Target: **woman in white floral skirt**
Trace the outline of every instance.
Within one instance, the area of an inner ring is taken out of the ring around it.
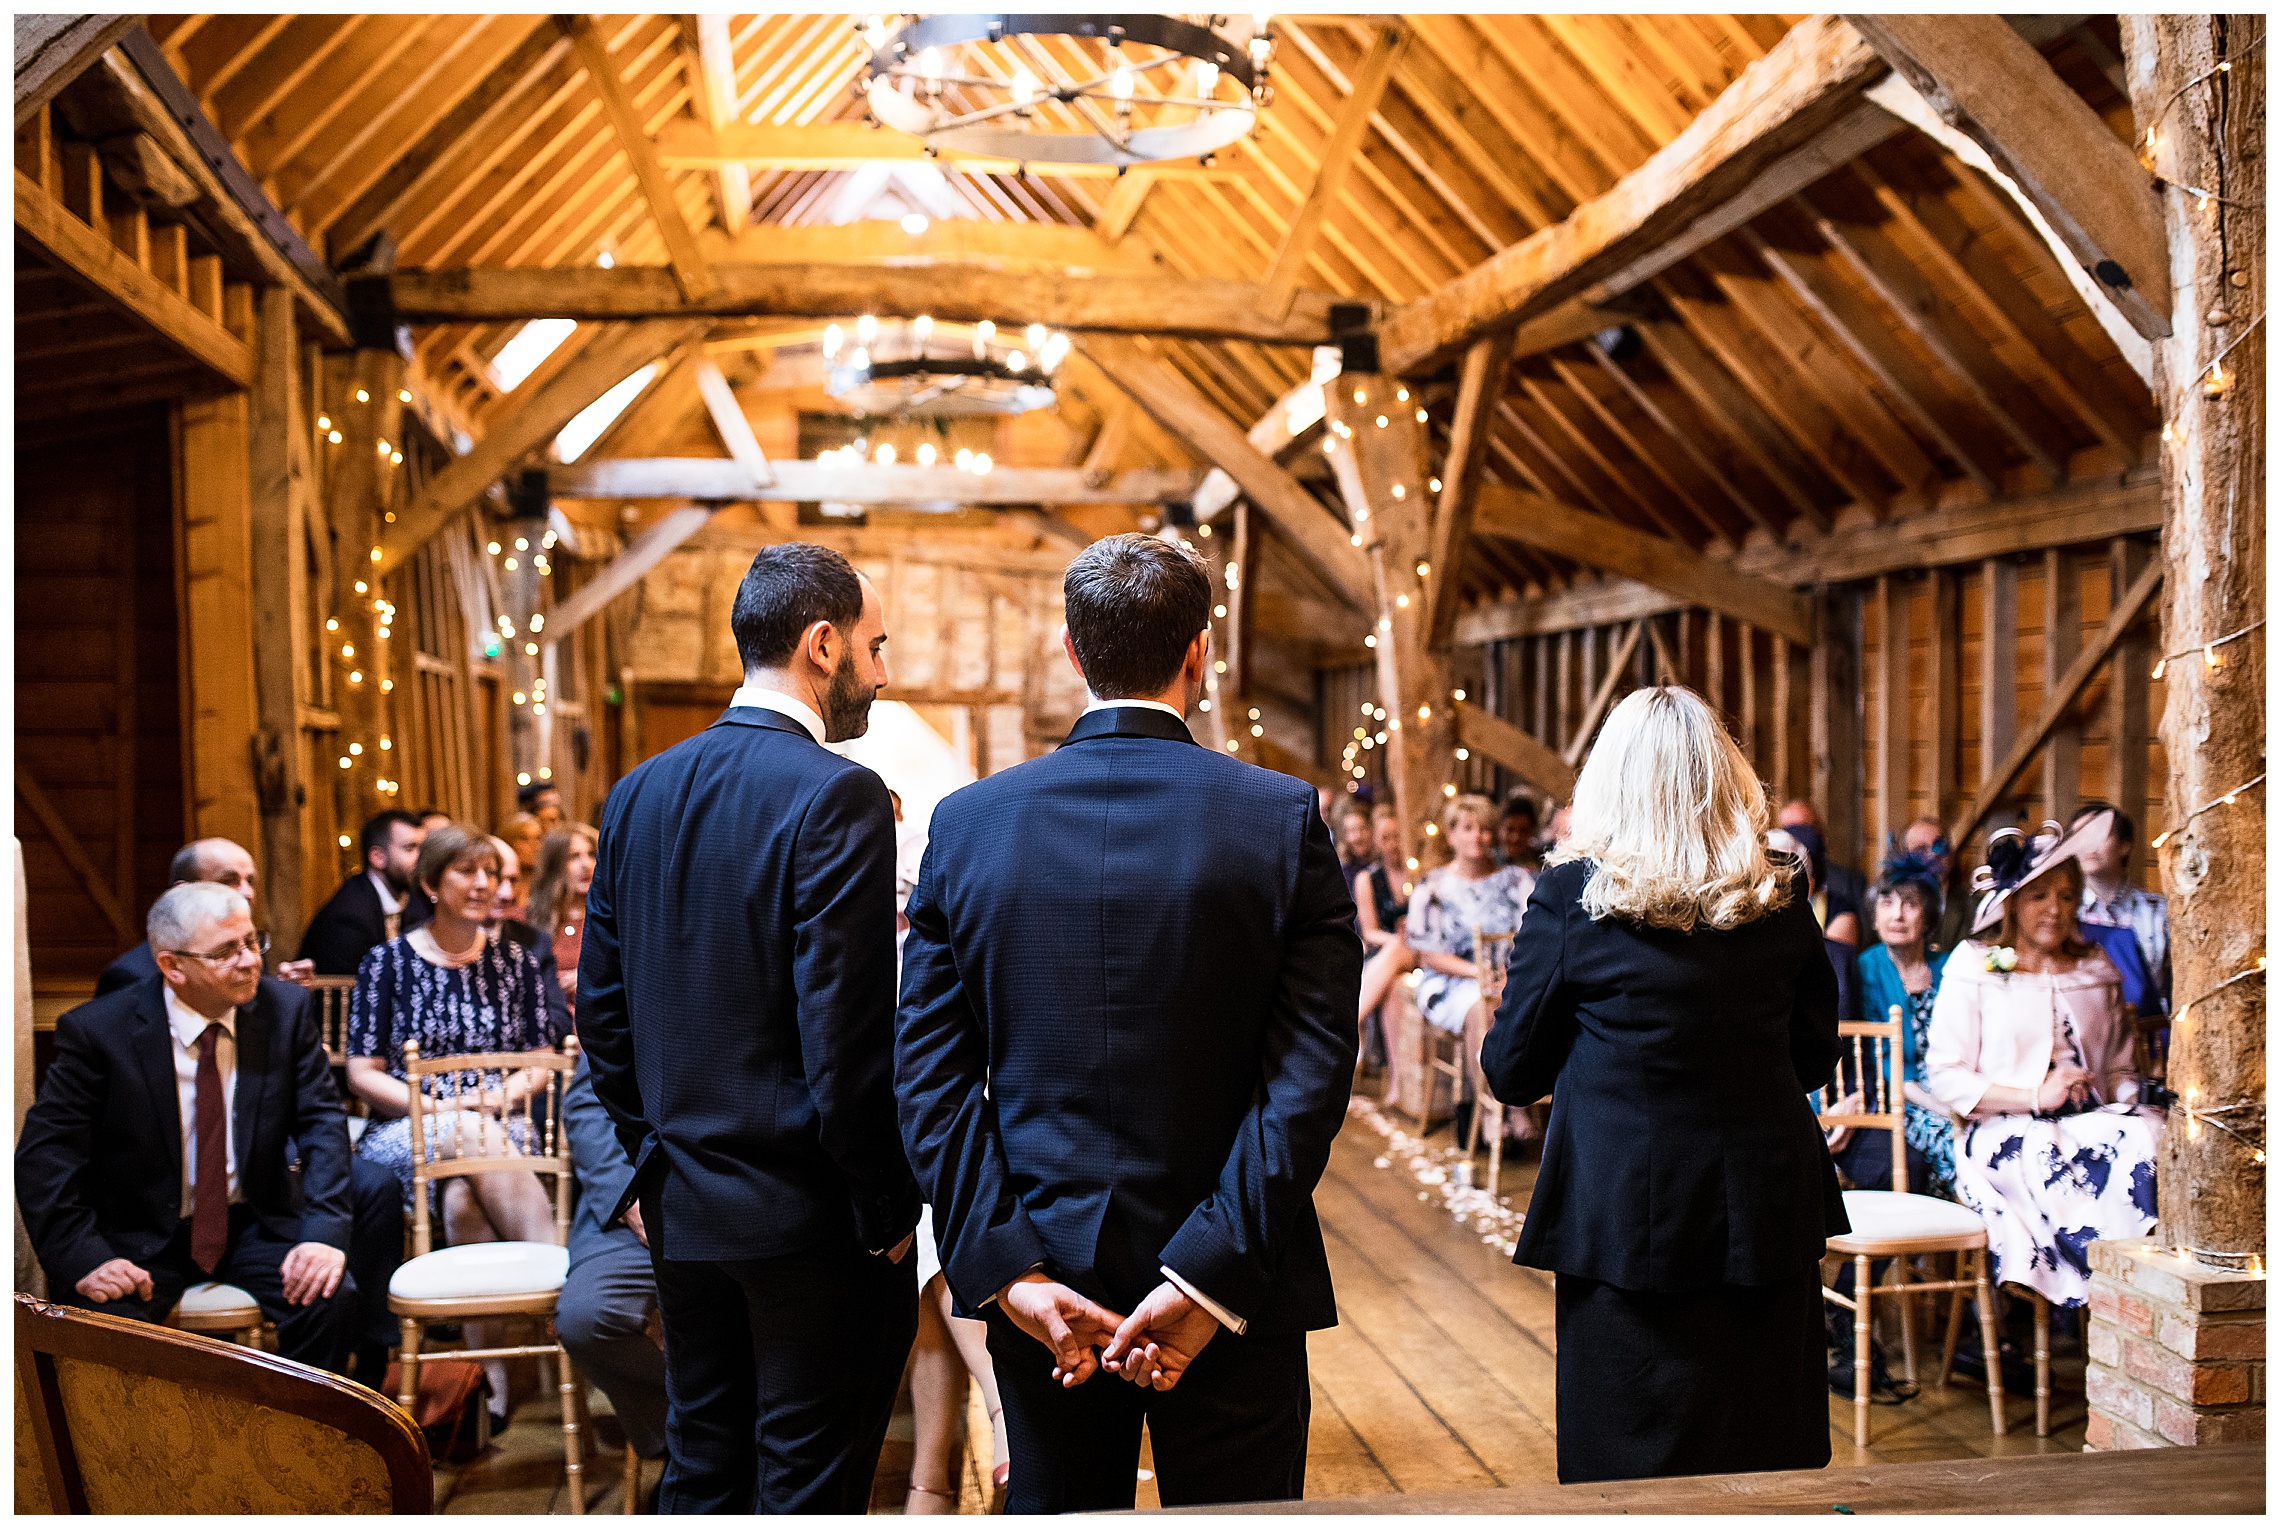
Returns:
[[[1955,1163],[1958,1196],[1985,1220],[1998,1281],[2031,1288],[2058,1306],[2082,1307],[2088,1299],[2087,1243],[2100,1238],[2143,1238],[2155,1225],[2154,1169],[2158,1119],[2138,1106],[2129,1018],[2115,967],[2075,926],[2083,881],[2075,847],[2107,829],[2103,814],[2072,835],[2030,843],[2014,828],[1991,837],[1974,934],[1948,961],[1931,1022],[1926,1061],[1928,1088],[1943,1106],[1964,1120]]]

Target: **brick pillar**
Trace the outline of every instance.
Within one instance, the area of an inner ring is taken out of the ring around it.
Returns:
[[[2098,1450],[2263,1440],[2265,1431],[2265,1279],[2262,1273],[2213,1269],[2144,1242],[2101,1240],[2089,1245],[2092,1273],[2087,1336],[2089,1418],[2086,1449]]]

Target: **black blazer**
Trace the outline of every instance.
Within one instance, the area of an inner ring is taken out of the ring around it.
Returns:
[[[594,1085],[636,1170],[603,1224],[655,1185],[659,1215],[645,1215],[654,1249],[681,1260],[756,1260],[851,1240],[872,1251],[890,1248],[916,1225],[920,1203],[896,1128],[892,1070],[895,887],[893,814],[884,782],[871,770],[831,754],[789,718],[762,708],[732,708],[707,731],[641,764],[608,794],[578,971],[577,1027]]]
[[[56,1054],[21,1130],[16,1155],[16,1193],[33,1245],[54,1289],[66,1289],[113,1256],[143,1262],[161,1250],[180,1228],[183,1173],[182,1119],[161,978],[156,977],[64,1013],[56,1024]],[[288,1242],[315,1241],[346,1249],[351,1226],[349,1144],[344,1117],[306,989],[263,977],[254,1000],[236,1011],[237,1066],[232,1112],[241,1196],[271,1234]],[[302,1164],[299,1209],[287,1172],[294,1142]]]
[[[147,940],[125,952],[104,969],[97,979],[94,996],[103,997],[144,980],[159,977],[159,972],[150,946]]]
[[[1614,917],[1594,922],[1579,904],[1592,864],[1573,860],[1539,877],[1514,945],[1506,992],[1483,1048],[1482,1063],[1494,1095],[1511,1106],[1554,1097],[1542,1162],[1514,1261],[1641,1291],[1767,1284],[1798,1278],[1819,1261],[1826,1237],[1848,1229],[1836,1173],[1806,1095],[1832,1077],[1839,1054],[1837,984],[1803,886],[1775,912],[1731,931],[1649,929]]]
[[[918,884],[910,900],[895,1054],[904,1139],[934,1211],[936,1234],[952,1289],[969,1310],[1034,1266],[1122,1312],[1144,1297],[1167,1266],[1258,1331],[1287,1333],[1336,1325],[1333,1291],[1312,1197],[1351,1093],[1362,953],[1352,904],[1311,786],[1196,746],[1180,720],[1146,707],[1118,707],[1084,714],[1061,749],[956,792],[937,808]]]
[[[365,953],[387,939],[384,914],[377,891],[361,868],[346,880],[312,918],[305,931],[298,958],[314,962],[317,975],[355,976]],[[405,897],[401,911],[399,937],[426,922],[432,914],[432,903],[415,887]]]

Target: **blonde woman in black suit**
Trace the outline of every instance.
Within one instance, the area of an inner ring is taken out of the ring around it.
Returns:
[[[1576,784],[1570,830],[1539,878],[1515,943],[1505,995],[1481,1058],[1491,1087],[1510,1106],[1553,1097],[1543,1161],[1514,1262],[1557,1273],[1558,1471],[1563,1482],[1819,1467],[1830,1461],[1819,1259],[1827,1236],[1847,1229],[1837,1177],[1805,1095],[1830,1079],[1838,1057],[1838,992],[1800,872],[1767,854],[1764,790],[1715,715],[1691,690],[1667,687],[1635,692],[1614,709]]]

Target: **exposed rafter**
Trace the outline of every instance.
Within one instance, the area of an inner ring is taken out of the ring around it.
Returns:
[[[1397,23],[1380,29],[1367,56],[1354,76],[1336,125],[1319,158],[1314,183],[1286,229],[1273,261],[1262,282],[1272,303],[1286,304],[1302,283],[1324,220],[1341,195],[1406,42],[1406,32]]]
[[[722,501],[832,502],[881,505],[1038,505],[1141,504],[1181,502],[1192,496],[1200,474],[1190,469],[1141,469],[1112,474],[1076,468],[995,468],[983,475],[945,465],[842,465],[812,461],[763,463],[764,479],[742,460],[706,458],[604,459],[554,468],[549,485],[558,498],[687,499]]]
[[[620,150],[625,154],[671,262],[672,272],[683,298],[692,303],[702,302],[716,292],[719,285],[683,214],[645,126],[628,93],[606,43],[589,15],[569,14],[558,18],[608,116]]]

